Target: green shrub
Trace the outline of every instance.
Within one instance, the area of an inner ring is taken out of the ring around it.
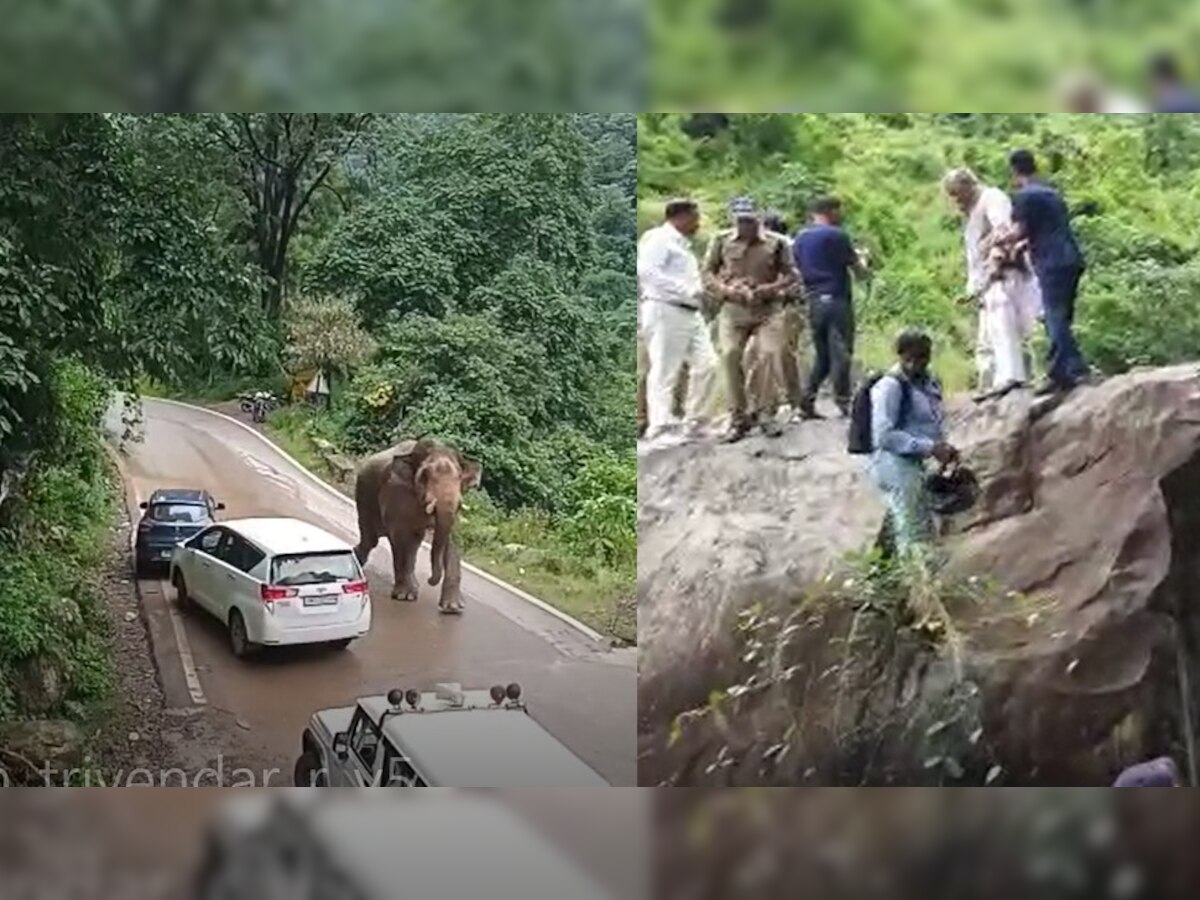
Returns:
[[[112,674],[106,627],[96,575],[106,561],[117,510],[117,492],[102,443],[101,424],[110,396],[109,384],[75,361],[57,361],[48,388],[54,400],[53,429],[14,498],[6,505],[0,525],[0,684],[0,716],[22,713],[22,698],[13,688],[14,672],[27,660],[36,657],[48,658],[63,675],[67,700],[86,701],[101,699],[111,686]]]

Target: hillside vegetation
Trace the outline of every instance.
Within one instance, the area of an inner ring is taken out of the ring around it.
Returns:
[[[846,0],[828,5],[785,0],[651,0],[650,41],[655,64],[651,76],[651,105],[656,109],[827,110],[1051,110],[1059,107],[1058,88],[1065,75],[1092,69],[1136,96],[1144,92],[1146,58],[1152,50],[1174,50],[1195,78],[1195,49],[1200,20],[1196,5],[1185,0],[1143,0],[1122,3],[1091,0]]]
[[[806,203],[819,193],[832,192],[844,199],[847,228],[872,251],[878,276],[869,292],[858,288],[859,356],[870,366],[889,362],[891,336],[902,326],[914,324],[929,328],[937,340],[935,366],[952,389],[967,388],[973,373],[974,315],[955,303],[965,281],[961,233],[956,212],[938,185],[947,167],[968,164],[991,183],[1007,187],[1006,153],[1019,145],[1037,151],[1049,179],[1062,188],[1076,213],[1075,224],[1089,262],[1079,301],[1077,330],[1089,361],[1107,373],[1192,359],[1200,353],[1200,229],[1200,186],[1193,175],[1200,155],[1200,125],[1187,116],[1149,115],[1100,116],[969,114],[698,115],[646,114],[639,116],[638,231],[658,221],[664,198],[685,193],[702,200],[707,233],[725,224],[727,200],[743,192],[783,211],[793,228],[801,223]]]

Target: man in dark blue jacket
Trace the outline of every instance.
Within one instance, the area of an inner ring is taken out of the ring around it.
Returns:
[[[857,250],[841,224],[841,203],[836,197],[822,197],[812,204],[812,223],[796,235],[793,245],[793,257],[805,290],[815,357],[813,368],[800,408],[803,418],[820,418],[814,405],[823,381],[832,374],[835,400],[843,415],[848,415],[851,389],[851,365],[854,343],[855,319],[852,301],[852,273],[861,278],[870,277],[865,254]]]
[[[1029,150],[1016,150],[1011,154],[1009,162],[1016,189],[1013,195],[1013,220],[1017,228],[1017,237],[1027,241],[1032,261],[1042,292],[1045,326],[1050,343],[1048,378],[1035,391],[1039,394],[1064,393],[1088,378],[1089,370],[1077,345],[1072,330],[1079,283],[1085,268],[1085,262],[1070,224],[1068,209],[1061,195],[1053,188],[1038,178],[1035,158]]]
[[[1200,99],[1186,84],[1179,66],[1174,56],[1166,53],[1160,53],[1151,58],[1149,67],[1156,112],[1167,113],[1200,113]]]

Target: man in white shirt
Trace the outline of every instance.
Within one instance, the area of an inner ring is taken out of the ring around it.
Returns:
[[[1036,281],[1030,272],[1003,265],[999,259],[1002,240],[1012,229],[1012,204],[1007,194],[998,188],[982,185],[971,170],[963,168],[950,171],[943,180],[943,187],[963,215],[967,276],[966,299],[979,307],[976,359],[979,378],[979,397],[995,396],[1027,383],[1028,375],[1024,343],[1032,328],[1031,308],[1036,305]]]
[[[681,199],[666,203],[664,224],[646,231],[638,243],[638,279],[640,324],[647,351],[649,370],[647,381],[647,440],[676,442],[683,438],[672,403],[677,378],[685,362],[689,372],[685,414],[693,435],[709,416],[715,387],[717,358],[710,334],[701,312],[704,288],[699,265],[690,241],[700,226],[699,206],[693,200]]]

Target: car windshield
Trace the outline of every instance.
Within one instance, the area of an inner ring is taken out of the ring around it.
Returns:
[[[356,580],[360,577],[355,558],[351,552],[334,552],[285,555],[276,557],[272,563],[271,583],[283,586],[292,586]]]
[[[162,523],[201,524],[208,520],[207,510],[202,506],[193,504],[175,504],[165,503],[152,505],[148,511],[148,515],[151,520]]]

